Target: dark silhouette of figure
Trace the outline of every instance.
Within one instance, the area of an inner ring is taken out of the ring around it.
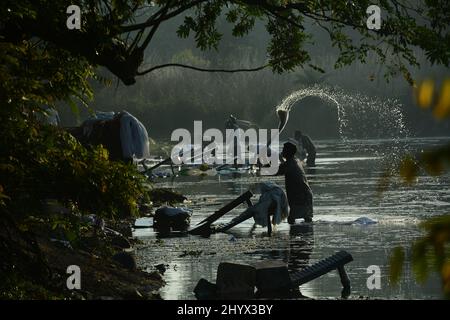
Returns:
[[[228,129],[235,129],[233,130],[239,129],[239,126],[236,117],[235,117],[231,114],[230,116],[225,123],[225,128]]]
[[[225,123],[225,128],[227,129],[231,129],[235,131],[239,129],[239,124],[238,126],[237,118],[235,117],[231,114],[227,121]],[[237,169],[238,167],[237,159],[238,151],[238,146],[239,140],[237,136],[234,136],[233,140],[234,144],[233,153],[232,155],[228,154],[228,156],[233,156],[234,158],[234,168]],[[227,148],[228,150],[228,145]]]
[[[281,163],[277,174],[279,175],[283,174],[285,177],[285,184],[290,210],[288,218],[288,223],[292,224],[295,223],[295,219],[302,218],[307,222],[311,222],[313,215],[313,196],[312,191],[309,185],[304,171],[301,165],[295,155],[297,151],[297,147],[292,143],[288,142],[283,145],[282,155],[285,161]]]
[[[302,149],[306,151],[307,155],[307,160],[306,162],[308,166],[315,166],[316,153],[316,149],[310,137],[306,135],[303,135],[301,131],[300,130],[296,130],[294,134],[294,137],[298,144]]]

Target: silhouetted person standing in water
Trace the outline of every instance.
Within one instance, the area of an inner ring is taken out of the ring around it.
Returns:
[[[283,174],[285,177],[285,183],[287,196],[290,209],[288,219],[288,223],[291,224],[295,223],[295,219],[302,218],[307,222],[311,222],[313,215],[313,196],[312,191],[309,185],[304,171],[301,165],[295,156],[298,148],[292,143],[288,142],[284,144],[281,156],[285,159],[285,162],[281,163],[277,174],[279,175]]]
[[[227,121],[225,122],[225,126],[226,130],[230,129],[234,130],[235,133],[239,128],[240,130],[237,120],[238,119],[231,114]],[[234,168],[237,169],[238,167],[237,159],[238,153],[238,145],[240,141],[238,136],[234,136],[233,141],[234,143],[233,154],[228,154],[228,156],[230,156],[234,157]],[[228,147],[227,145],[226,148],[227,152],[229,152]],[[227,137],[227,144],[228,142],[228,136]],[[226,132],[227,136],[229,134]],[[239,131],[238,134],[239,136]]]
[[[307,160],[306,162],[308,166],[315,166],[316,153],[316,149],[315,146],[309,136],[305,135],[304,136],[300,130],[296,130],[294,134],[294,138],[303,149],[306,150],[307,154]]]

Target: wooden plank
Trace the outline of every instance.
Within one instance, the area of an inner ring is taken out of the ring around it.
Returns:
[[[244,202],[251,203],[250,199],[253,195],[249,190],[223,207],[218,210],[210,216],[198,223],[195,228],[188,231],[189,234],[200,235],[208,235],[212,233],[211,224],[219,219],[224,215],[239,205]]]
[[[229,222],[225,224],[214,230],[215,234],[217,232],[224,232],[241,223],[253,217],[253,213],[251,212],[245,212],[243,213]]]
[[[251,191],[248,191],[243,194],[223,207],[216,211],[210,216],[198,223],[197,225],[203,224],[203,223],[207,222],[211,223],[217,220],[223,216],[223,215],[232,210],[239,205],[245,201],[248,205],[247,199],[248,201],[253,195]]]
[[[172,165],[171,157],[167,158],[163,160],[155,165],[147,169],[146,168],[144,172],[143,170],[143,174],[147,174],[145,173],[150,172],[164,164],[169,163],[169,161]]]
[[[291,274],[291,278],[293,285],[293,287],[297,287],[303,284],[313,280],[331,271],[339,268],[352,261],[353,261],[353,257],[345,251],[341,251],[332,256],[322,260],[317,263],[302,270],[298,272]]]

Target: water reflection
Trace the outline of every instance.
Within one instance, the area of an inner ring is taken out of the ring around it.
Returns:
[[[313,223],[303,223],[299,224],[290,226],[289,234],[290,236],[288,257],[287,261],[288,265],[288,268],[290,272],[298,271],[309,265],[309,260],[314,248],[314,227]]]
[[[309,180],[313,180],[314,179],[316,174],[317,174],[317,171],[318,167],[307,167],[306,166],[305,171],[309,178]]]
[[[156,233],[153,229],[139,229],[136,233],[144,242],[144,249],[136,251],[138,263],[145,269],[151,270],[155,264],[167,262],[170,266],[164,276],[167,283],[161,293],[164,299],[195,299],[192,290],[201,277],[215,283],[216,271],[220,262],[250,263],[264,259],[284,261],[291,272],[299,270],[331,255],[340,250],[345,250],[352,254],[354,261],[345,266],[352,284],[352,298],[366,297],[375,298],[442,298],[440,284],[437,278],[433,277],[424,285],[418,285],[414,280],[411,266],[407,263],[404,276],[396,288],[389,283],[389,258],[392,248],[401,245],[408,247],[422,232],[418,229],[418,222],[433,215],[450,212],[449,174],[438,178],[420,177],[420,183],[412,187],[398,185],[385,193],[381,198],[377,196],[376,189],[382,167],[376,155],[386,149],[388,142],[366,141],[357,141],[350,145],[335,141],[318,141],[319,154],[316,168],[306,170],[315,197],[314,224],[301,223],[293,226],[283,223],[275,228],[272,237],[268,237],[266,229],[259,227],[252,229],[253,223],[251,219],[233,228],[226,234],[216,234],[207,239],[179,234]],[[193,226],[234,198],[250,189],[255,192],[254,201],[259,197],[255,184],[268,180],[284,186],[284,177],[225,176],[179,177],[175,180],[161,179],[157,186],[173,188],[187,196],[192,201],[187,205],[194,211],[191,222]],[[314,298],[340,298],[342,287],[337,272],[332,272],[301,286],[302,295]],[[382,290],[368,290],[366,283],[368,277],[367,269],[371,264],[380,266],[382,273]],[[370,226],[353,225],[349,223],[359,217],[367,217],[379,222]],[[242,212],[246,206],[241,205],[217,222],[227,222]],[[439,144],[428,140],[411,140],[411,145],[419,150],[425,144]]]

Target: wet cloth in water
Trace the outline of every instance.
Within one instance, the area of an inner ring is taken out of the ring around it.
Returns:
[[[257,203],[253,206],[247,209],[253,213],[254,220],[256,224],[266,227],[268,222],[268,215],[269,211],[273,211],[273,220],[272,220],[274,224],[280,224],[282,220],[286,218],[288,214],[288,203],[286,195],[282,188],[276,184],[269,182],[261,183],[261,195]]]

